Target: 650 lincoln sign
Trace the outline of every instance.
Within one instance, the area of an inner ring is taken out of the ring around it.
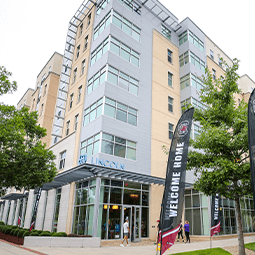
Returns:
[[[91,157],[91,161],[89,162],[87,162],[87,156],[85,153],[84,155],[80,155],[78,163],[78,165],[80,165],[84,163],[88,163],[102,166],[114,168],[122,170],[124,170],[125,165],[121,163],[113,161],[102,159]]]

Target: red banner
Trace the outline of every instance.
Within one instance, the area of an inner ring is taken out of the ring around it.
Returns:
[[[218,224],[212,227],[211,228],[211,237],[215,234],[219,233],[220,231],[220,221]]]

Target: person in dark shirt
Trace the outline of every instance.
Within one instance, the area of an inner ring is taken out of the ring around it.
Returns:
[[[185,244],[187,244],[188,241],[190,244],[189,230],[189,223],[186,219],[184,227],[185,232],[186,240]]]
[[[178,237],[177,241],[178,243],[181,235],[182,238],[182,242],[184,242],[183,233],[182,221],[180,221],[180,227],[178,233]]]

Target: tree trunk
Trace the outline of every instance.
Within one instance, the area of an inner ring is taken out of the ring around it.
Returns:
[[[239,254],[240,255],[245,255],[245,251],[244,242],[243,232],[241,220],[241,216],[240,203],[239,198],[235,198],[235,202],[236,216],[237,224],[238,238]]]

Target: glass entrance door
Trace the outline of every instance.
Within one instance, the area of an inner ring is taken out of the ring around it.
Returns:
[[[137,242],[141,240],[141,207],[137,206],[123,206],[123,214],[122,212],[123,218],[123,224],[126,220],[127,217],[129,219],[129,223],[130,233],[128,239],[129,237],[129,243],[130,241],[135,242]],[[122,232],[123,234],[123,231]]]

